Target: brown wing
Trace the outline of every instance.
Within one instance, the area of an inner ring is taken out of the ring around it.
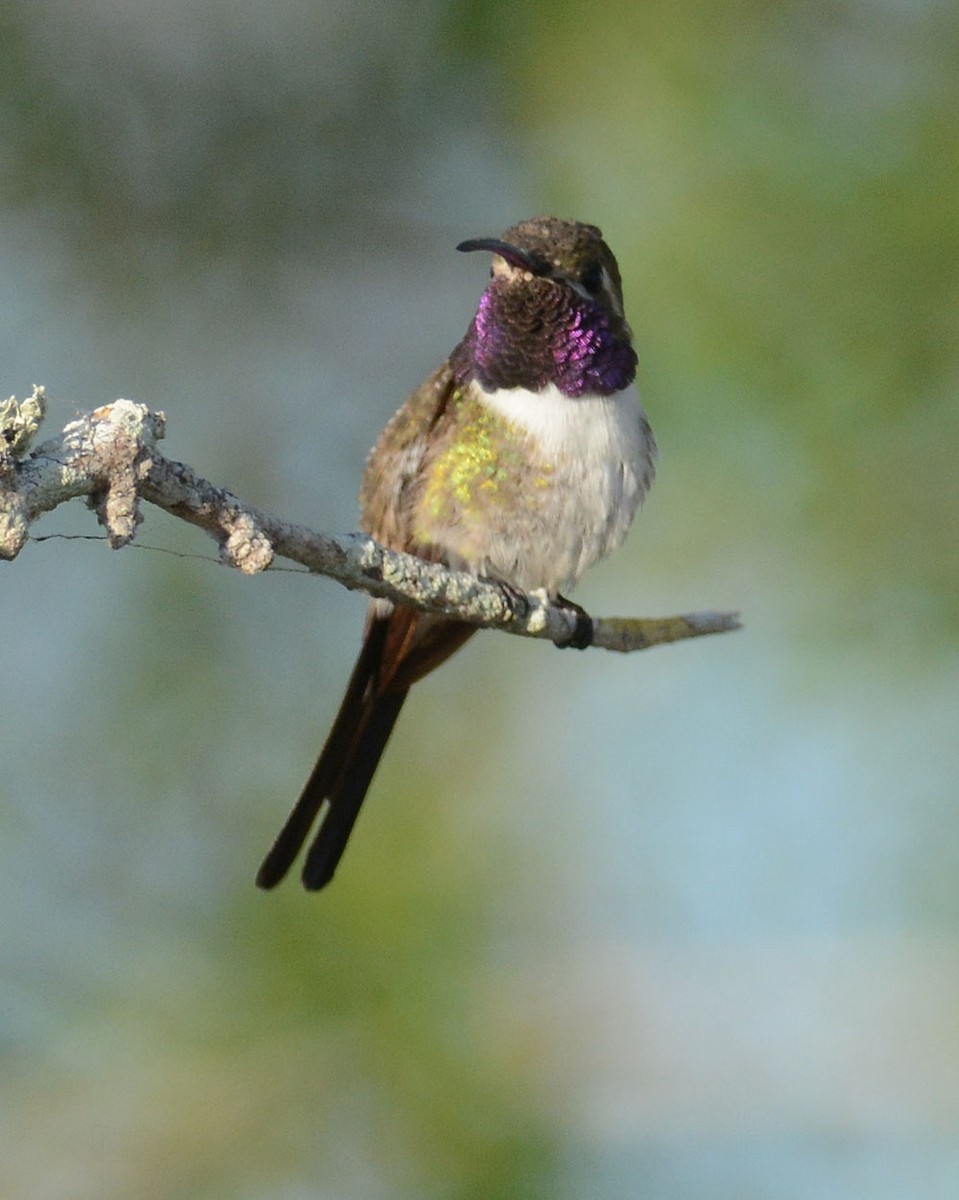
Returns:
[[[412,542],[412,508],[414,487],[429,445],[430,434],[443,415],[456,388],[450,365],[447,361],[431,375],[410,397],[387,424],[368,458],[360,493],[361,526],[378,541],[389,548],[410,551]]]
[[[361,526],[386,547],[416,554],[430,561],[446,561],[442,546],[418,544],[414,530],[414,508],[419,492],[420,475],[438,427],[442,424],[457,387],[448,361],[443,363],[411,396],[388,423],[369,456],[360,493]],[[379,693],[404,691],[438,665],[463,644],[473,631],[473,627],[418,613],[413,609],[395,608],[390,614],[377,681]],[[382,606],[371,606],[368,627],[382,614]]]

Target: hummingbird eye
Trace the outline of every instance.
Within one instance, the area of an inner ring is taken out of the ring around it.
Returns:
[[[585,268],[580,277],[580,283],[583,288],[592,295],[596,295],[602,290],[603,284],[603,273],[602,266],[598,263],[592,263]]]

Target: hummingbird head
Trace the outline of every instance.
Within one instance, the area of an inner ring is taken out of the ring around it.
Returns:
[[[487,390],[503,387],[523,387],[534,391],[553,384],[569,397],[598,393],[607,395],[629,385],[635,373],[636,361],[631,332],[624,315],[621,278],[616,260],[596,226],[545,216],[518,223],[505,231],[501,238],[474,238],[458,245],[460,251],[484,250],[493,254],[491,280],[468,332],[451,357],[459,379],[475,378]]]
[[[522,284],[534,279],[550,280],[569,288],[589,304],[595,305],[604,311],[613,328],[621,335],[631,339],[631,332],[625,321],[621,277],[616,260],[597,226],[546,216],[520,222],[506,230],[500,238],[478,238],[461,242],[456,249],[467,252],[483,249],[494,254],[491,277]]]

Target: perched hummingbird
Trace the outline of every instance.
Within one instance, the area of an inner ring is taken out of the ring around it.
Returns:
[[[369,457],[360,493],[362,528],[385,546],[494,580],[521,592],[542,591],[557,599],[588,567],[620,545],[653,478],[656,444],[634,384],[637,358],[624,312],[619,268],[598,227],[542,216],[510,227],[501,237],[464,241],[458,250],[492,252],[491,278],[468,330],[450,356],[409,398],[387,425]],[[258,885],[270,889],[285,876],[322,808],[322,819],[303,868],[303,885],[315,891],[331,881],[387,741],[411,686],[463,645],[475,627],[377,599],[370,602],[362,647],[333,727],[305,788],[257,874]]]

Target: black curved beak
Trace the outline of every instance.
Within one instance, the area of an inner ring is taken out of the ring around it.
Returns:
[[[496,254],[512,265],[538,276],[549,274],[550,265],[539,256],[496,238],[477,238],[462,242],[456,247],[458,251],[467,252],[483,250]]]

